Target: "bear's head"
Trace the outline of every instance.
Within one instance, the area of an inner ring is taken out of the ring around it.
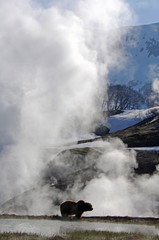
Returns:
[[[83,202],[85,201],[81,200],[77,202],[78,206],[78,208],[82,210],[83,211],[92,211],[93,209],[92,204],[91,204],[87,202]]]

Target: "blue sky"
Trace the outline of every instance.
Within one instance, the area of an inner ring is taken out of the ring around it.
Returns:
[[[125,0],[131,7],[131,8],[134,12],[135,13],[137,18],[135,22],[133,23],[138,24],[147,24],[152,23],[159,22],[159,0]]]
[[[159,22],[159,0],[125,0],[130,6],[133,12],[135,13],[136,17],[134,20],[133,24],[136,25],[144,24],[148,24],[152,23]],[[35,1],[40,2],[44,5],[43,6],[47,7],[53,2],[55,3],[60,2],[60,1],[60,0],[34,0]],[[67,1],[65,0],[61,0],[61,1],[66,3]],[[105,0],[108,1],[112,1],[110,0]],[[70,3],[70,0],[69,1]]]

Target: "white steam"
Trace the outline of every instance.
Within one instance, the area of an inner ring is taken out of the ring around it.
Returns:
[[[158,106],[159,102],[159,78],[155,78],[153,81],[152,88],[152,94],[151,98],[153,101],[155,106]]]
[[[152,80],[152,92],[150,96],[150,101],[152,101],[154,106],[158,106],[159,102],[159,67],[155,64],[150,64],[149,67],[149,75]]]
[[[91,202],[94,206],[93,215],[98,216],[136,216],[140,217],[147,216],[151,216],[155,217],[159,215],[158,206],[159,208],[158,198],[159,200],[159,193],[157,185],[158,184],[159,176],[158,171],[152,176],[146,175],[136,176],[134,170],[138,166],[136,160],[136,152],[133,150],[128,150],[124,144],[118,139],[112,140],[103,144],[105,150],[97,163],[97,171],[99,171],[98,177],[91,180],[87,185],[84,190],[81,191],[78,196]],[[92,216],[92,213],[88,214]]]

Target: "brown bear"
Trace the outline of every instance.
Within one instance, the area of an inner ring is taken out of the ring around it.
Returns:
[[[88,211],[92,211],[93,209],[91,204],[87,202],[82,201],[84,200],[77,201],[79,202],[75,202],[73,201],[69,200],[64,202],[60,205],[60,209],[62,217],[67,218],[68,216],[75,215],[78,219],[82,217],[83,212]]]

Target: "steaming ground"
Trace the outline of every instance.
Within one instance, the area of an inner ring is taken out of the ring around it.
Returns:
[[[1,213],[9,213],[37,215],[42,214],[60,214],[59,209],[59,204],[67,199],[72,199],[76,201],[80,199],[91,202],[93,205],[93,212],[86,213],[83,215],[105,216],[109,215],[118,216],[149,216],[158,217],[159,215],[158,206],[159,208],[158,201],[159,195],[157,186],[159,178],[158,172],[151,176],[149,175],[136,175],[133,169],[137,167],[136,158],[136,154],[134,150],[129,150],[119,139],[113,140],[106,142],[99,141],[91,143],[77,145],[71,146],[59,151],[51,150],[44,155],[49,162],[47,166],[42,173],[41,183],[35,188],[25,192],[3,205]]]
[[[53,146],[62,146],[68,141],[78,135],[78,131],[93,132],[97,124],[103,120],[99,113],[103,94],[105,94],[109,70],[114,67],[123,69],[125,59],[117,47],[124,33],[117,29],[125,22],[130,23],[131,15],[129,7],[121,0],[106,1],[102,0],[70,1],[60,1],[56,5],[54,0],[48,8],[42,8],[37,1],[25,0],[7,0],[1,2],[0,13],[1,17],[0,26],[0,49],[1,55],[0,64],[1,68],[0,81],[0,131],[1,135],[0,142],[0,205],[11,199],[14,199],[2,208],[4,212],[9,212],[35,214],[49,214],[58,212],[60,201],[70,198],[75,200],[82,199],[92,202],[94,209],[93,215],[151,215],[156,216],[157,212],[154,204],[158,199],[157,185],[158,179],[158,173],[153,175],[134,178],[134,169],[136,165],[135,152],[127,150],[121,141],[117,140],[108,142],[97,142],[97,146],[91,145],[92,151],[85,158],[80,155],[75,157],[67,151],[63,155],[60,148],[51,153],[44,154],[43,148]],[[69,184],[64,186],[62,190],[45,182],[45,170],[50,162],[53,170],[52,185],[58,183],[60,177],[66,179],[67,174],[72,175],[72,171],[76,173]],[[81,175],[84,168],[87,175]]]

